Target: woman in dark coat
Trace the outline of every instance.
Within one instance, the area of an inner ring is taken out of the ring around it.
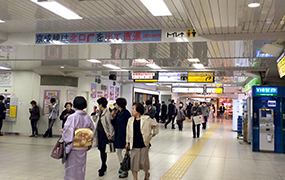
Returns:
[[[33,134],[28,137],[35,137],[37,138],[38,135],[37,122],[39,120],[40,116],[39,107],[37,105],[36,100],[35,102],[34,100],[29,103],[31,104],[33,108],[28,110],[30,111],[30,118],[29,118],[31,121],[32,133]]]
[[[64,125],[66,121],[68,116],[76,112],[75,111],[75,110],[72,109],[72,103],[70,102],[66,102],[64,107],[66,108],[61,114],[60,116],[60,120],[62,120],[62,128],[64,128]]]
[[[116,101],[116,108],[118,111],[116,114],[116,115],[112,121],[111,120],[113,127],[114,125],[115,133],[114,146],[115,146],[119,162],[122,163],[123,157],[123,149],[125,148],[126,140],[126,129],[128,121],[128,120],[131,116],[130,112],[126,109],[127,102],[125,98],[118,98]],[[128,176],[128,172],[122,171],[120,168],[119,172],[120,176],[118,177],[123,178],[124,178]]]

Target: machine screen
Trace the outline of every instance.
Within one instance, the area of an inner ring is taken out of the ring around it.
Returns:
[[[261,117],[271,118],[272,117],[271,110],[262,110],[261,113]]]

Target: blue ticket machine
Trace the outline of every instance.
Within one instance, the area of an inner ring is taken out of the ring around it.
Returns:
[[[252,151],[273,151],[277,153],[283,153],[283,143],[282,130],[283,124],[281,118],[283,114],[281,109],[282,105],[282,101],[284,93],[284,87],[273,87],[257,86],[253,86],[252,89],[253,106],[252,107]]]

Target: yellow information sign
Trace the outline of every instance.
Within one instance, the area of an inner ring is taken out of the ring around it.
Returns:
[[[133,81],[138,82],[158,82],[158,80],[156,79],[136,79]]]
[[[278,70],[280,77],[281,79],[285,74],[285,56],[281,59],[280,60],[277,64]]]
[[[224,85],[222,84],[217,84],[214,86],[218,87],[222,87]]]
[[[223,93],[223,88],[215,88],[215,93],[219,94],[222,93]]]
[[[199,82],[199,83],[201,82],[210,83],[214,82],[214,73],[212,72],[188,72],[188,82]]]
[[[14,118],[16,118],[17,114],[17,106],[10,106],[10,108],[9,117]]]
[[[195,30],[193,29],[188,29],[186,34],[187,38],[192,38],[197,37],[197,34]]]

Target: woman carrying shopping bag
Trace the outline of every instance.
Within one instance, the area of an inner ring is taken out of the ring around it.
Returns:
[[[192,106],[191,114],[192,112],[192,116],[198,116],[202,114],[202,112],[201,108],[198,103],[199,102],[195,102],[193,108]],[[192,121],[193,137],[193,138],[197,138],[195,137],[199,138],[200,134],[200,124],[198,124],[196,125],[194,121],[194,118]],[[197,135],[196,132],[196,126],[197,128]]]

